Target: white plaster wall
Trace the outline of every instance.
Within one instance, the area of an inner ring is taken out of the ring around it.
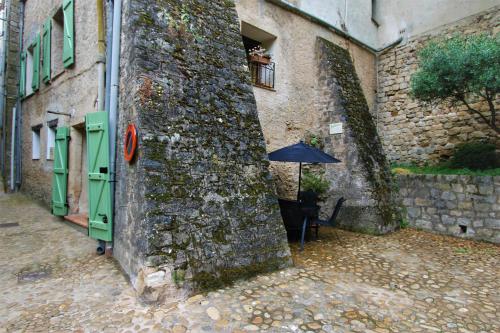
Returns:
[[[378,0],[377,17],[380,23],[379,32],[379,46],[383,46],[397,39],[401,30],[405,30],[403,34],[407,39],[438,27],[478,13],[500,4],[500,0],[421,0],[417,1],[403,0]]]
[[[378,42],[377,28],[371,19],[371,0],[298,0],[292,1],[288,0],[287,2],[312,15],[317,17],[341,30],[346,32],[365,43],[375,48]]]

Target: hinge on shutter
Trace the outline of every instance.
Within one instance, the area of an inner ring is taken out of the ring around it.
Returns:
[[[106,224],[108,223],[108,219],[106,214],[98,214],[98,215],[103,217],[103,218],[102,222]]]

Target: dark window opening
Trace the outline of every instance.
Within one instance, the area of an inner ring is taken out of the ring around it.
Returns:
[[[461,233],[463,234],[467,233],[467,226],[463,225],[459,225]]]
[[[64,71],[63,58],[64,36],[64,16],[63,11],[61,6],[58,10],[53,17],[52,22],[52,31],[51,52],[51,56],[52,60],[51,65],[51,73],[53,73],[52,78],[58,75]]]
[[[242,36],[251,75],[252,84],[258,87],[274,89],[275,73],[275,63],[271,61],[271,56],[266,53],[266,49],[262,47],[262,43],[246,36]]]

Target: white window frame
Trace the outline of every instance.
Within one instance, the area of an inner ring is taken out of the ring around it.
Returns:
[[[51,126],[47,127],[47,142],[46,159],[49,160],[53,160],[54,158],[55,141],[56,135],[57,126],[49,127]]]
[[[37,128],[33,128],[32,131],[32,159],[35,160],[39,160],[41,156],[41,136],[40,138],[41,133],[41,129],[39,127]]]
[[[26,70],[25,91],[25,96],[29,96],[34,93],[32,86],[33,80],[33,47],[31,46],[27,49],[26,56]]]

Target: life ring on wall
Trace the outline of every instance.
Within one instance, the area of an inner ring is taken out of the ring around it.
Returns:
[[[137,130],[135,125],[133,124],[129,124],[127,128],[125,136],[124,149],[124,157],[126,161],[131,162],[135,154],[136,148],[137,150]]]

